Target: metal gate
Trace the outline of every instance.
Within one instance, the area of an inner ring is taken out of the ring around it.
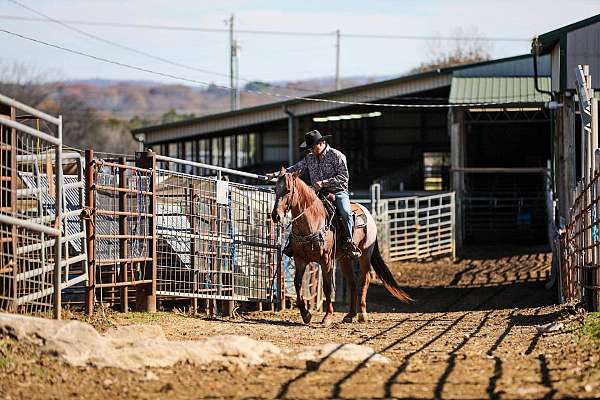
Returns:
[[[77,154],[73,159],[62,155],[62,119],[47,114],[0,94],[0,139],[0,309],[11,312],[32,313],[43,313],[53,310],[55,317],[60,318],[61,290],[87,279],[86,267],[70,269],[73,264],[83,265],[86,250],[83,242],[84,234],[79,218],[83,187],[81,163]],[[75,175],[63,176],[63,163],[68,159],[77,165]],[[73,203],[69,197],[77,197]]]
[[[422,259],[434,256],[449,255],[455,256],[455,192],[423,196],[416,196],[381,199],[378,186],[373,185],[372,192],[372,203],[371,208],[377,221],[380,249],[386,261],[398,261],[414,259]]]

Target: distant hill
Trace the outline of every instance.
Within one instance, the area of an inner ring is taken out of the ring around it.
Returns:
[[[137,117],[147,121],[159,121],[160,117],[172,110],[179,114],[198,116],[229,111],[229,95],[227,90],[214,86],[203,88],[181,85],[166,84],[142,80],[123,81],[99,79],[54,82],[49,84],[52,93],[51,99],[59,102],[61,98],[70,97],[78,99],[94,110],[103,118],[127,120]],[[324,91],[333,90],[334,82],[332,78],[316,78],[311,80],[276,82],[254,82],[244,85],[247,89],[271,92],[285,95],[304,96]],[[249,107],[286,99],[245,92],[241,92],[241,107]],[[342,87],[348,87],[381,80],[389,77],[351,77],[342,79]]]

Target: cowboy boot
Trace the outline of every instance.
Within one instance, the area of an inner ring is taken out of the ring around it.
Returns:
[[[359,258],[362,254],[361,250],[360,250],[352,240],[351,238],[346,238],[345,244],[344,247],[346,253],[350,258],[355,260]]]

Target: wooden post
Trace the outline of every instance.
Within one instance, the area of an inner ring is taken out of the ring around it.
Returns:
[[[460,255],[464,238],[463,202],[465,187],[465,176],[464,172],[452,171],[457,168],[461,168],[465,166],[465,159],[466,139],[464,121],[464,111],[457,109],[449,109],[449,126],[451,142],[451,190],[455,192],[455,207],[454,228],[455,246],[453,256]]]
[[[155,153],[150,150],[138,154],[136,163],[138,167],[150,170],[150,182],[149,209],[148,211],[151,216],[148,222],[151,235],[148,248],[148,255],[152,260],[145,263],[145,279],[151,278],[151,283],[148,284],[136,285],[136,309],[152,313],[156,311],[157,297],[156,293],[157,289],[157,240],[156,217],[156,193],[157,187],[156,164]]]
[[[119,258],[123,260],[120,264],[120,282],[126,283],[128,279],[129,262],[127,260],[128,256],[128,246],[129,242],[127,238],[128,231],[127,216],[125,215],[119,215]],[[125,285],[120,288],[120,298],[121,312],[127,313],[128,309],[128,293],[129,287]],[[125,189],[128,187],[127,182],[127,170],[124,168],[119,168],[119,188]],[[127,194],[124,190],[119,192],[119,211],[126,212],[127,211]],[[120,157],[119,164],[126,165],[127,161],[125,157]]]
[[[84,213],[85,214],[87,250],[88,276],[85,299],[85,310],[87,315],[91,316],[94,310],[95,284],[96,271],[95,270],[95,191],[95,166],[93,150],[89,149],[85,151],[85,205]]]

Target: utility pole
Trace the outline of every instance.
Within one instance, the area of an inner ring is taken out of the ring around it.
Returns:
[[[239,104],[238,79],[238,72],[239,68],[238,59],[238,49],[239,47],[237,42],[234,38],[234,14],[231,14],[228,22],[229,30],[230,63],[229,79],[230,95],[230,109],[235,110],[239,108]]]
[[[336,90],[337,90],[341,89],[340,74],[340,31],[338,28],[336,31],[336,63],[335,80],[335,84]]]

